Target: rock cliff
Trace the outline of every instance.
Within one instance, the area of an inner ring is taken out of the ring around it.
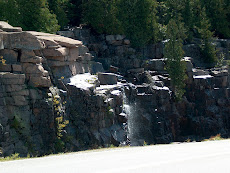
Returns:
[[[122,128],[122,123],[117,119],[122,110],[122,101],[121,92],[117,95],[110,94],[112,90],[120,89],[119,85],[111,88],[104,87],[96,89],[100,84],[96,75],[84,74],[90,72],[94,74],[98,72],[103,72],[102,64],[92,61],[93,56],[88,52],[88,48],[83,45],[81,41],[75,40],[57,35],[35,32],[26,32],[21,30],[21,28],[15,28],[4,22],[0,22],[0,42],[1,48],[0,53],[1,59],[0,72],[0,146],[3,157],[15,153],[20,153],[20,155],[25,156],[29,153],[33,155],[41,155],[61,151],[70,151],[79,150],[101,146],[108,146],[112,144],[111,139],[117,145],[125,140],[125,132]],[[117,77],[113,83],[117,85]],[[75,76],[75,78],[70,77]]]
[[[163,50],[164,42],[148,46],[142,49],[133,49],[127,37],[120,35],[93,35],[89,29],[75,28],[69,31],[60,31],[58,35],[29,31],[23,31],[18,27],[13,27],[4,22],[0,22],[0,137],[0,156],[6,156],[17,153],[25,157],[28,153],[34,156],[63,151],[73,151],[102,147],[125,145],[143,145],[145,141],[150,144],[155,143],[169,143],[175,141],[184,141],[188,139],[200,140],[219,133],[224,137],[228,137],[230,133],[230,88],[229,66],[224,66],[217,68],[204,68],[199,60],[199,51],[194,51],[197,44],[185,45],[184,49],[188,57],[184,58],[187,68],[186,93],[180,103],[174,100],[169,76],[165,70],[165,62]],[[229,52],[229,40],[216,40],[217,49]]]

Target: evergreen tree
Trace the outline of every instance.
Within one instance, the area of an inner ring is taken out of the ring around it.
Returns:
[[[228,16],[229,10],[228,12],[227,4],[230,2],[223,0],[210,0],[208,1],[204,0],[200,0],[204,8],[205,6],[206,10],[206,13],[209,20],[211,24],[211,28],[209,28],[213,31],[215,31],[215,34],[222,38],[225,37],[230,37],[230,24],[228,20]]]
[[[67,17],[69,21],[69,24],[73,26],[79,26],[81,24],[83,16],[82,11],[83,10],[82,7],[82,1],[80,0],[69,0],[69,3],[67,5]]]
[[[201,38],[202,38],[202,42],[203,42],[201,46],[201,54],[204,62],[207,63],[213,63],[217,62],[217,58],[215,48],[211,43],[211,40],[213,36],[213,31],[212,33],[209,29],[211,25],[208,20],[205,12],[205,8],[203,8],[198,18],[199,24],[197,28]]]
[[[119,5],[119,19],[121,22],[124,29],[124,31],[125,35],[129,37],[133,46],[143,46],[151,40],[155,41],[156,43],[157,39],[158,29],[156,11],[156,5],[157,5],[155,0],[120,0]]]
[[[167,62],[166,68],[168,73],[169,73],[172,83],[174,93],[175,91],[175,96],[177,100],[180,100],[185,92],[184,88],[185,86],[186,73],[185,72],[186,68],[185,64],[182,60],[183,56],[184,53],[182,48],[183,44],[182,45],[183,40],[182,39],[183,33],[184,31],[183,26],[178,20],[177,22],[173,19],[171,19],[168,24],[167,27],[167,36],[168,40],[165,46],[165,57]]]
[[[121,34],[122,32],[121,24],[117,18],[117,1],[115,0],[102,0],[98,1],[92,0],[84,0],[82,5],[83,8],[84,22],[88,24],[94,28],[98,33],[117,34]]]
[[[59,28],[59,26],[55,15],[51,13],[50,12],[48,8],[48,4],[46,0],[3,0],[2,3],[3,9],[4,9],[2,13],[0,13],[2,18],[10,24],[14,26],[20,26],[25,30],[31,30],[47,32],[56,32]]]
[[[49,10],[56,15],[57,21],[58,19],[58,24],[61,26],[61,30],[62,29],[66,26],[68,25],[69,21],[67,17],[67,7],[69,3],[69,0],[48,0]]]

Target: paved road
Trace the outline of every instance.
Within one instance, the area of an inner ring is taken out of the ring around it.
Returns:
[[[230,173],[230,140],[224,140],[222,141],[217,141],[197,143],[186,143],[180,144],[162,145],[142,147],[121,148],[117,149],[102,150],[83,152],[61,155],[51,156],[43,158],[30,159],[5,162],[0,162],[0,173],[124,173],[149,173],[147,172],[156,173],[200,173]]]

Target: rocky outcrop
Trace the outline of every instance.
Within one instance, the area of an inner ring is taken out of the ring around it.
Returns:
[[[218,68],[206,69],[199,65],[200,53],[191,51],[196,49],[196,45],[185,45],[184,49],[187,55],[192,55],[183,59],[187,68],[186,93],[180,103],[174,100],[170,78],[165,68],[166,62],[163,51],[164,42],[153,44],[141,49],[133,49],[128,38],[122,35],[92,35],[89,29],[75,28],[71,31],[62,31],[58,35],[29,31],[23,31],[19,28],[13,27],[4,22],[0,22],[0,152],[0,156],[7,156],[17,152],[23,157],[29,153],[34,156],[62,151],[75,151],[92,148],[105,147],[112,145],[141,145],[145,143],[169,143],[173,141],[184,141],[188,138],[198,140],[220,133],[223,137],[228,137],[230,133],[230,121],[229,117],[230,109],[229,90],[230,86],[229,67],[225,66]],[[226,52],[229,47],[227,40],[217,40],[216,44],[221,50]]]
[[[100,146],[107,146],[111,144],[118,145],[125,140],[125,135],[122,123],[118,121],[117,115],[121,112],[119,104],[109,104],[112,100],[121,99],[121,96],[112,96],[109,91],[104,94],[97,94],[96,87],[100,86],[99,82],[91,85],[92,80],[85,81],[84,85],[71,84],[71,77],[78,74],[104,72],[102,65],[100,63],[92,61],[93,57],[89,52],[88,48],[83,45],[81,41],[71,39],[57,35],[37,32],[31,32],[23,31],[19,28],[15,28],[4,22],[0,22],[0,26],[2,30],[0,37],[1,48],[0,53],[1,58],[0,67],[0,150],[1,155],[6,156],[19,152],[21,156],[25,156],[29,153],[32,155],[40,155],[47,154],[51,152],[80,150]],[[113,79],[113,84],[118,84]],[[123,101],[116,101],[121,104]],[[91,86],[87,89],[87,84]]]
[[[125,115],[128,119],[129,138],[134,145],[142,145],[144,141],[150,143],[168,143],[174,141],[183,141],[189,138],[196,140],[200,140],[211,135],[215,135],[219,133],[223,136],[229,136],[229,101],[228,97],[229,89],[229,71],[228,67],[216,68],[210,69],[205,68],[206,64],[202,63],[202,59],[200,49],[201,40],[195,39],[190,44],[185,44],[183,48],[186,56],[183,61],[185,61],[187,69],[186,70],[188,78],[186,82],[186,93],[180,102],[176,102],[173,98],[173,94],[170,79],[165,68],[166,63],[163,52],[165,41],[156,44],[152,44],[140,49],[139,48],[133,49],[129,40],[123,35],[93,35],[88,28],[82,28],[76,27],[69,31],[64,31],[58,34],[68,37],[71,32],[71,37],[82,40],[84,44],[88,46],[91,53],[95,56],[95,60],[102,62],[107,72],[120,73],[124,76],[126,80],[134,84],[126,89],[126,94],[128,99],[127,104],[128,109]],[[219,54],[224,53],[225,59],[229,59],[229,40],[221,40],[217,39],[212,42]]]

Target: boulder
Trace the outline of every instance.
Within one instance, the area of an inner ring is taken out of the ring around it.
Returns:
[[[21,106],[28,105],[28,101],[26,100],[25,96],[14,96],[12,97],[13,99],[13,105],[17,106]]]
[[[45,44],[33,35],[28,32],[10,32],[12,33],[0,33],[1,36],[3,34],[3,38],[4,48],[9,49],[21,49],[38,50],[44,48]]]
[[[113,35],[107,35],[106,38],[106,42],[107,40],[108,44],[114,44],[112,43],[116,42],[115,36]]]
[[[228,76],[228,74],[229,74],[227,69],[217,69],[215,70],[216,69],[213,70],[209,73],[213,76],[218,77],[224,76]]]
[[[28,83],[30,86],[37,87],[41,87],[48,88],[52,86],[52,84],[50,78],[51,77],[46,77],[40,76],[42,77],[31,77]]]
[[[60,47],[62,48],[50,49],[52,48],[47,49],[43,49],[43,51],[42,51],[44,56],[67,56],[69,53],[69,49],[64,47]]]
[[[38,74],[42,76],[42,75],[46,75],[47,73],[46,69],[45,71],[42,65],[40,64],[32,64],[28,63],[28,66],[24,69],[26,70],[24,70],[26,74]]]
[[[70,68],[70,67],[72,64],[68,66],[58,66],[52,67],[52,72],[55,78],[60,79],[62,77],[67,78],[72,76],[73,74]]]
[[[205,70],[193,68],[192,71],[193,71],[193,75],[198,76],[210,75],[209,74],[209,72]]]
[[[11,32],[22,32],[22,28],[20,27],[14,27],[10,25],[6,22],[2,21],[0,21],[0,29],[4,30],[2,31]]]
[[[128,119],[126,114],[124,113],[120,113],[118,117],[118,121],[122,123],[126,123]]]
[[[192,72],[193,67],[192,60],[190,57],[184,57],[182,61],[184,61],[186,64],[186,72]]]
[[[145,70],[156,71],[164,71],[165,69],[164,70],[165,64],[165,60],[163,59],[153,59],[149,60],[146,62],[145,63],[143,66],[145,69]]]
[[[26,88],[27,87],[23,84],[24,85],[20,85],[16,84],[18,85],[5,85],[5,92],[14,92],[22,90]]]
[[[51,44],[51,42],[55,43],[55,42],[64,47],[69,47],[67,48],[73,47],[77,47],[82,45],[82,42],[78,40],[76,40],[69,38],[57,35],[45,33],[32,31],[29,31],[27,32],[37,37],[38,39],[43,40],[45,39],[46,40],[50,41]]]
[[[16,51],[8,49],[2,49],[4,50],[0,50],[0,56],[4,57],[2,58],[6,60],[6,64],[11,64],[18,63],[18,53]]]
[[[3,72],[12,72],[12,66],[10,64],[6,64],[4,65],[0,64],[0,71]]]
[[[117,81],[117,75],[112,73],[98,73],[98,78],[100,82],[101,85],[112,85],[117,84],[118,79]]]
[[[68,61],[76,61],[78,59],[79,55],[79,48],[75,48],[77,47],[73,48],[70,48],[69,50],[69,54]]]
[[[103,67],[102,63],[98,62],[93,62],[95,61],[91,62],[91,73],[94,74],[95,74],[99,72],[103,72],[101,73],[105,72]]]
[[[18,72],[18,73],[22,72],[22,66],[21,65],[13,64],[12,65],[13,72]]]
[[[130,44],[130,40],[126,39],[125,38],[123,42],[125,45],[129,45]]]
[[[125,35],[116,35],[115,38],[117,41],[120,41],[124,39],[125,37]]]
[[[20,62],[25,63],[29,63],[38,64],[42,63],[43,59],[42,57],[38,56],[35,55],[34,51],[30,50],[22,49],[21,52]]]
[[[48,48],[57,48],[61,47],[58,43],[51,38],[50,38],[46,36],[37,36],[37,38],[41,41],[45,43],[45,47]]]
[[[92,59],[92,55],[90,53],[86,53],[86,55],[85,53],[83,57],[82,55],[82,61],[91,61]]]
[[[80,56],[86,54],[88,51],[89,53],[89,50],[86,46],[82,45],[83,46],[79,46],[79,54]]]

